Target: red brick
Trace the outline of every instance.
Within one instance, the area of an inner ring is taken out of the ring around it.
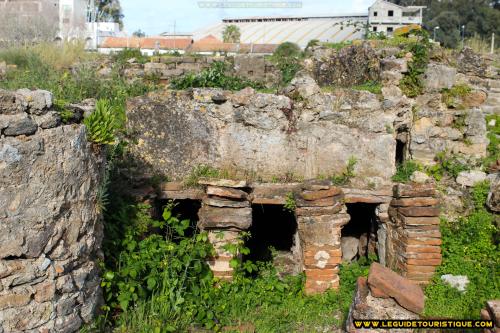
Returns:
[[[409,265],[414,265],[433,266],[438,266],[441,264],[442,260],[441,258],[435,259],[412,259],[410,258],[405,262]]]
[[[412,217],[402,216],[401,214],[401,222],[406,225],[413,225],[417,226],[428,225],[438,226],[440,223],[440,218],[438,217]]]
[[[438,246],[425,246],[409,245],[411,246],[407,246],[404,248],[405,252],[412,253],[439,253],[441,252],[441,248]]]
[[[440,246],[442,244],[442,240],[439,238],[426,238],[420,237],[422,238],[411,238],[406,240],[406,243],[411,246],[418,245],[427,245],[431,246],[432,245]]]
[[[332,197],[342,194],[342,189],[337,187],[333,187],[327,190],[308,191],[306,190],[301,193],[301,197],[305,200],[310,201]]]
[[[426,273],[435,272],[436,266],[432,265],[431,266],[425,265],[412,265],[408,264],[402,269],[408,273]]]
[[[426,259],[440,259],[442,258],[441,253],[410,253],[407,252],[402,254],[402,256],[406,258],[419,259],[419,260]]]
[[[417,207],[434,206],[439,204],[439,199],[430,197],[416,197],[412,198],[392,199],[391,204],[392,206],[411,207]]]
[[[426,184],[398,184],[394,186],[393,191],[394,197],[398,198],[411,197],[436,197],[435,185],[431,183]]]
[[[398,212],[403,215],[405,216],[418,217],[430,217],[439,216],[441,210],[437,207],[400,207],[402,208],[398,208]]]

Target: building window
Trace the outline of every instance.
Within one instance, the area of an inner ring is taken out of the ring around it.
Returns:
[[[378,32],[376,31],[378,30],[376,26],[374,26],[373,29],[374,32]]]
[[[388,12],[388,16],[391,17],[395,16],[394,15],[394,11],[393,10],[389,10]]]
[[[373,14],[373,16],[377,17],[378,16],[378,12],[376,11],[374,11]]]
[[[387,27],[387,31],[388,33],[392,33],[393,31],[393,27]]]

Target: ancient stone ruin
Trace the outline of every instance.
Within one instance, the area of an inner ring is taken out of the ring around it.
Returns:
[[[97,260],[102,256],[99,252],[102,238],[102,223],[99,217],[98,193],[104,164],[102,149],[88,143],[84,125],[62,125],[58,114],[52,107],[52,96],[49,92],[22,90],[15,92],[0,91],[0,321],[0,332],[73,332],[92,320],[102,301]]]
[[[229,262],[237,255],[228,251],[226,245],[236,242],[244,232],[251,231],[246,244],[251,250],[250,259],[273,261],[281,275],[306,273],[305,292],[312,294],[339,287],[339,264],[376,255],[379,261],[367,281],[361,279],[351,313],[361,318],[370,306],[390,306],[399,318],[415,318],[423,306],[405,298],[378,279],[389,268],[402,275],[389,281],[411,280],[411,286],[427,284],[441,262],[439,219],[442,206],[445,214],[461,213],[452,198],[462,195],[456,183],[440,193],[429,176],[415,173],[407,184],[392,181],[398,164],[411,159],[426,165],[434,165],[436,154],[446,151],[477,158],[486,156],[488,143],[484,114],[499,113],[500,83],[482,64],[452,67],[433,59],[426,72],[424,93],[416,98],[406,97],[399,86],[401,78],[407,74],[411,54],[401,56],[399,48],[378,50],[366,44],[352,46],[340,53],[317,48],[292,82],[277,94],[259,92],[249,88],[234,92],[215,89],[162,90],[129,100],[127,106],[127,128],[131,144],[129,158],[140,170],[138,196],[157,208],[174,199],[207,234],[217,253],[208,262],[216,278],[231,279],[233,271]],[[0,333],[13,331],[74,332],[93,319],[101,301],[100,281],[97,262],[101,256],[100,186],[105,162],[103,147],[88,143],[84,126],[78,123],[84,112],[92,112],[92,101],[75,109],[73,124],[62,125],[49,92],[23,89],[15,92],[0,91]],[[134,79],[151,74],[167,80],[190,68],[206,68],[210,61],[183,58],[171,63],[130,64],[123,75]],[[263,58],[236,58],[233,64],[235,73],[253,79],[276,80],[275,71]],[[373,93],[352,87],[367,80],[382,81],[381,93]],[[466,84],[470,89],[466,95],[445,98],[444,90]],[[499,211],[498,192],[493,190],[487,203],[493,211]],[[153,188],[145,181],[157,175],[170,179]],[[462,174],[461,187],[472,186],[475,173]],[[204,168],[217,171],[211,176],[196,174]],[[494,304],[483,315],[492,316]]]

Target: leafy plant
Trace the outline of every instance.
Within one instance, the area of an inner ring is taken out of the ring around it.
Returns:
[[[190,174],[186,178],[183,182],[184,186],[189,187],[195,187],[199,186],[198,181],[202,178],[229,178],[223,176],[228,176],[224,172],[220,170],[207,165],[202,164],[193,168]]]
[[[287,193],[285,199],[284,210],[294,213],[296,208],[296,203],[294,195],[292,192],[288,192],[290,193]]]
[[[279,45],[271,57],[271,61],[275,63],[275,64],[281,72],[281,85],[285,86],[294,78],[298,71],[302,68],[301,61],[303,54],[299,46],[290,42],[286,42]]]
[[[409,97],[415,97],[423,93],[424,86],[423,81],[421,76],[425,71],[429,61],[429,51],[431,47],[428,34],[425,30],[419,30],[414,33],[418,37],[416,40],[408,39],[404,39],[407,41],[405,49],[406,52],[411,52],[413,56],[412,60],[408,64],[408,71],[401,80],[399,85],[404,94]],[[404,38],[403,36],[398,38]]]
[[[398,182],[405,183],[409,181],[411,176],[415,171],[419,171],[423,169],[422,168],[421,165],[416,162],[412,160],[407,160],[397,166],[397,170],[395,175],[391,178],[394,182]]]
[[[445,151],[444,151],[437,154],[435,158],[436,163],[435,165],[426,167],[426,172],[432,176],[438,181],[442,179],[446,175],[456,178],[460,172],[470,170],[470,167],[468,163],[455,154],[449,154]]]
[[[351,179],[355,177],[356,175],[354,171],[355,167],[357,163],[357,159],[355,157],[351,156],[348,161],[347,164],[345,171],[343,171],[341,175],[333,175],[331,179],[333,184],[339,186],[345,185],[349,183]]]
[[[226,75],[226,63],[218,61],[213,63],[210,67],[202,71],[198,74],[189,73],[179,78],[174,79],[170,84],[171,88],[181,90],[191,88],[220,88],[230,90],[240,90],[246,87],[251,87],[257,89],[263,88],[263,85],[259,83],[237,77]]]
[[[119,126],[116,115],[117,111],[113,108],[108,100],[97,100],[95,112],[83,120],[88,132],[88,139],[94,143],[103,144],[115,144],[117,140],[116,135]]]

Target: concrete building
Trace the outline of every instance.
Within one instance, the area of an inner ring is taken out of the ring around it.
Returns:
[[[373,32],[380,32],[388,35],[392,35],[393,31],[398,28],[406,25],[415,24],[422,25],[423,12],[424,6],[411,6],[405,7],[394,4],[384,0],[377,0],[369,9],[368,21],[369,25],[369,30]]]
[[[367,30],[384,33],[390,35],[396,28],[411,24],[422,24],[422,12],[425,7],[417,6],[402,7],[383,0],[377,0],[372,6],[368,8],[368,12],[355,14],[339,14],[316,16],[306,16],[290,17],[286,16],[227,18],[218,24],[195,31],[192,39],[196,41],[212,35],[221,40],[224,28],[229,25],[235,25],[240,28],[241,38],[241,43],[254,44],[279,44],[287,41],[295,43],[303,48],[307,46],[308,42],[315,39],[323,42],[338,43],[363,38]]]

